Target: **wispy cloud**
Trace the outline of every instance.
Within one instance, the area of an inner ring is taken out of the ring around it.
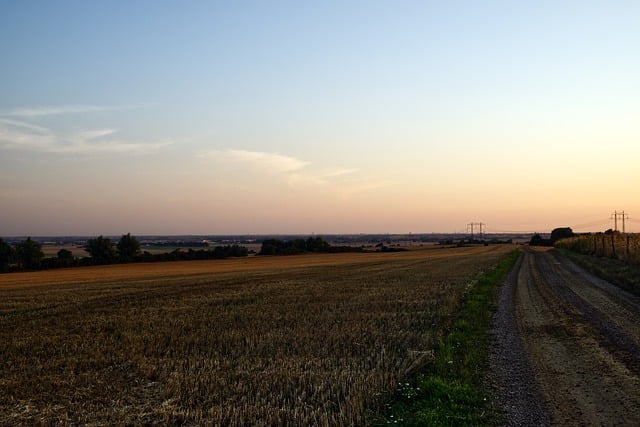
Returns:
[[[4,118],[0,118],[0,125],[15,127],[37,132],[48,132],[48,129],[44,127],[22,121]]]
[[[243,168],[250,171],[280,177],[291,187],[301,189],[312,187],[322,187],[344,199],[350,197],[354,194],[363,191],[378,188],[380,184],[370,184],[362,183],[355,174],[360,170],[353,168],[316,169],[311,162],[278,153],[273,153],[232,149],[225,150],[214,150],[199,154],[198,157],[220,163]]]
[[[116,111],[140,108],[150,104],[139,104],[135,105],[106,106],[88,105],[69,105],[47,106],[42,106],[17,108],[0,113],[5,116],[30,118],[42,116],[46,116],[70,114],[88,113],[108,111]]]
[[[37,149],[45,150],[55,144],[55,136],[47,129],[41,126],[31,124],[20,121],[5,119],[0,119],[0,147],[5,148],[10,148]]]
[[[48,151],[57,153],[88,154],[117,154],[140,155],[155,152],[164,147],[172,144],[174,142],[168,140],[154,143],[142,143],[132,142],[115,138],[105,138],[117,132],[114,130],[96,130],[80,132],[69,136],[67,141],[62,141],[54,146],[50,147]]]
[[[359,169],[355,169],[351,168],[353,169],[343,169],[335,170],[323,173],[324,174],[320,175],[323,178],[332,178],[351,174],[355,173],[359,171]]]
[[[92,113],[106,111],[119,111],[148,106],[149,104],[106,106],[92,105],[72,105],[42,106],[22,108],[0,111],[0,148],[9,149],[18,149],[54,153],[87,154],[143,154],[155,151],[173,142],[168,140],[150,143],[124,140],[118,137],[117,130],[112,128],[94,129],[88,129],[72,132],[64,132],[37,124],[38,119],[47,116]]]
[[[60,134],[42,126],[12,119],[0,118],[0,148],[9,149],[18,149],[54,153],[83,154],[143,154],[153,152],[172,143],[172,141],[163,141],[151,143],[132,142],[118,138],[116,129],[96,129],[79,131],[68,134]]]
[[[230,149],[225,150],[213,150],[199,155],[199,157],[227,163],[232,163],[241,164],[251,169],[265,171],[273,173],[285,173],[300,170],[310,163],[293,157],[276,153],[272,153]]]
[[[81,131],[75,135],[82,140],[91,140],[96,139],[117,133],[115,129],[98,129],[96,130]]]

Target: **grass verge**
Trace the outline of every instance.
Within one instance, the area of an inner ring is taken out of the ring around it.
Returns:
[[[520,255],[520,251],[513,251],[499,262],[495,268],[482,275],[466,296],[449,332],[436,349],[434,361],[422,371],[407,378],[400,384],[397,391],[385,405],[385,411],[373,421],[373,425],[379,426],[392,424],[410,426],[436,425],[440,426],[483,425],[497,425],[500,421],[500,417],[496,409],[490,404],[489,394],[484,383],[487,371],[489,350],[491,343],[491,329],[499,290],[505,276],[511,269]]]
[[[582,254],[562,248],[555,249],[571,260],[575,263],[591,273],[631,293],[640,297],[640,266],[630,264],[623,261],[607,257],[598,257],[591,255]]]

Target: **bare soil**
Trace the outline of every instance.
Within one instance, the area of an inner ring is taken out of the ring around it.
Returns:
[[[498,393],[498,404],[503,407],[510,425],[549,425],[576,426],[580,425],[627,426],[640,426],[640,299],[586,272],[556,252],[527,249],[505,284],[496,326],[496,350],[492,356],[493,375]],[[517,333],[517,337],[509,342],[509,328]]]

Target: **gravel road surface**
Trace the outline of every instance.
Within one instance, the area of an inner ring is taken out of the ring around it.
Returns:
[[[640,299],[586,272],[554,251],[542,251],[527,248],[503,286],[494,330],[495,344],[490,360],[492,368],[489,381],[497,391],[496,404],[503,408],[509,425],[612,426],[640,426]]]

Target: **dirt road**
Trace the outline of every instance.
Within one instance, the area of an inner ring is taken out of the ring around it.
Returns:
[[[589,274],[555,252],[527,249],[505,284],[496,323],[496,349],[491,359],[498,391],[498,403],[504,407],[510,425],[559,425],[640,426],[640,298],[631,295],[612,285]]]

